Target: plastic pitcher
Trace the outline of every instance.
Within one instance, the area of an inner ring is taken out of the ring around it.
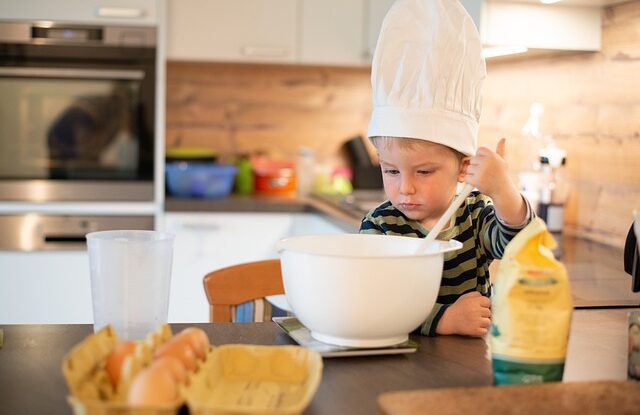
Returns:
[[[156,231],[130,230],[107,231],[93,232],[86,235],[89,257],[94,325],[94,332],[109,324],[113,324],[120,338],[133,340],[144,338],[147,333],[156,329],[161,323],[167,323],[174,235]]]

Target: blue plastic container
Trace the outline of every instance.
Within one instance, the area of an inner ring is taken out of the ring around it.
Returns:
[[[178,162],[176,163],[167,163],[166,168],[166,179],[167,187],[171,195],[181,197],[215,198],[227,196],[232,191],[235,176],[238,170],[236,166],[207,163],[196,163]]]

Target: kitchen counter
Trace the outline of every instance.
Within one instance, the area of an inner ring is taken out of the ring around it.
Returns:
[[[223,198],[214,198],[210,199],[202,198],[184,198],[168,197],[165,202],[165,211],[174,212],[289,212],[296,213],[307,212],[311,210],[306,200],[292,196],[263,196],[253,195],[245,196],[233,194]]]
[[[635,307],[640,305],[640,293],[631,292],[631,277],[623,271],[623,253],[621,249],[566,235],[563,239],[563,254],[560,259],[565,264],[571,280],[574,306],[580,308]],[[222,199],[181,199],[169,198],[166,202],[166,211],[233,212],[305,212],[319,214],[346,232],[357,232],[361,221],[367,211],[385,199],[384,193],[379,190],[358,190],[348,197],[332,196],[312,196],[307,198],[260,196],[232,196]]]
[[[623,250],[614,247],[583,239],[565,236],[563,246],[563,254],[560,259],[567,269],[570,279],[574,304],[575,308],[600,308],[640,306],[640,292],[632,293],[632,281],[631,276],[625,273],[623,267]]]
[[[347,232],[357,232],[361,221],[367,211],[362,210],[356,202],[355,196],[345,198],[338,196],[318,196],[302,197],[291,196],[231,195],[225,198],[215,199],[168,198],[165,202],[165,211],[170,212],[222,212],[245,213],[253,212],[265,213],[269,212],[300,213],[315,213],[321,215]],[[372,193],[366,192],[356,194],[368,195]],[[381,202],[385,197],[379,192],[375,192],[382,197]],[[355,201],[350,203],[343,200]]]

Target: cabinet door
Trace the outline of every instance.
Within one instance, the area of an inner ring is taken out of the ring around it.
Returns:
[[[5,20],[38,21],[36,20],[95,24],[109,24],[149,26],[158,24],[158,0],[130,0],[124,1],[102,0],[31,0],[27,1],[0,1],[0,16]]]
[[[321,233],[342,233],[341,229],[318,215],[308,214],[274,213],[166,213],[165,218],[164,229],[168,232],[175,234],[174,252],[169,314],[169,322],[207,322],[209,318],[209,308],[204,291],[202,280],[208,272],[238,263],[278,257],[276,246],[277,241],[288,236]]]
[[[16,252],[6,251],[0,253],[0,324],[42,324],[93,323],[90,276],[87,251],[25,252]]]
[[[282,238],[295,235],[326,233],[343,233],[341,229],[319,215],[282,213],[166,213],[163,230],[175,234],[169,313],[169,322],[207,322],[209,314],[202,281],[205,274],[215,269],[242,262],[278,257],[275,244]],[[48,324],[93,323],[90,274],[87,251],[23,252],[0,251],[0,324]]]
[[[300,34],[301,38],[300,57],[301,63],[316,64],[345,65],[360,65],[366,62],[366,49],[363,41],[365,0],[302,0],[301,7],[301,27]]]
[[[180,60],[278,62],[293,62],[296,58],[297,0],[170,0],[168,6],[167,59]]]
[[[243,214],[221,213],[166,213],[165,218],[165,230],[176,235],[174,246],[174,253],[169,312],[169,320],[173,322],[207,322],[209,317],[209,308],[205,295],[202,280],[208,272],[238,263],[276,257],[275,244],[280,237],[284,237],[289,226],[290,218],[288,214],[267,214],[249,213]]]

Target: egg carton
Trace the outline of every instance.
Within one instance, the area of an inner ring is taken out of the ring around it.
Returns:
[[[179,413],[185,404],[191,415],[257,414],[270,415],[288,415],[301,414],[311,401],[320,383],[323,365],[321,355],[313,350],[297,346],[224,345],[208,348],[204,361],[199,361],[195,371],[189,375],[187,382],[179,387],[179,399],[170,404],[149,406],[134,406],[127,403],[126,398],[133,378],[151,362],[155,349],[172,337],[171,329],[166,324],[137,343],[134,352],[124,359],[118,387],[113,389],[105,367],[105,361],[119,340],[111,325],[89,336],[75,346],[64,359],[63,370],[70,392],[67,399],[75,415],[174,415]]]
[[[191,415],[218,415],[231,414],[236,415],[251,414],[288,415],[301,414],[311,401],[320,383],[323,365],[320,354],[310,349],[296,346],[225,345],[211,349],[199,371],[195,373],[188,388],[184,392],[187,406]]]
[[[117,334],[110,324],[96,333],[88,336],[68,353],[63,362],[63,374],[67,383],[70,393],[67,399],[75,415],[170,415],[177,414],[184,400],[180,399],[174,403],[150,407],[133,406],[126,404],[126,398],[133,378],[152,361],[154,350],[173,336],[169,325],[163,324],[156,331],[149,333],[145,339],[136,342],[134,352],[123,360],[120,379],[115,389],[112,385],[105,367],[105,360],[119,341]]]

